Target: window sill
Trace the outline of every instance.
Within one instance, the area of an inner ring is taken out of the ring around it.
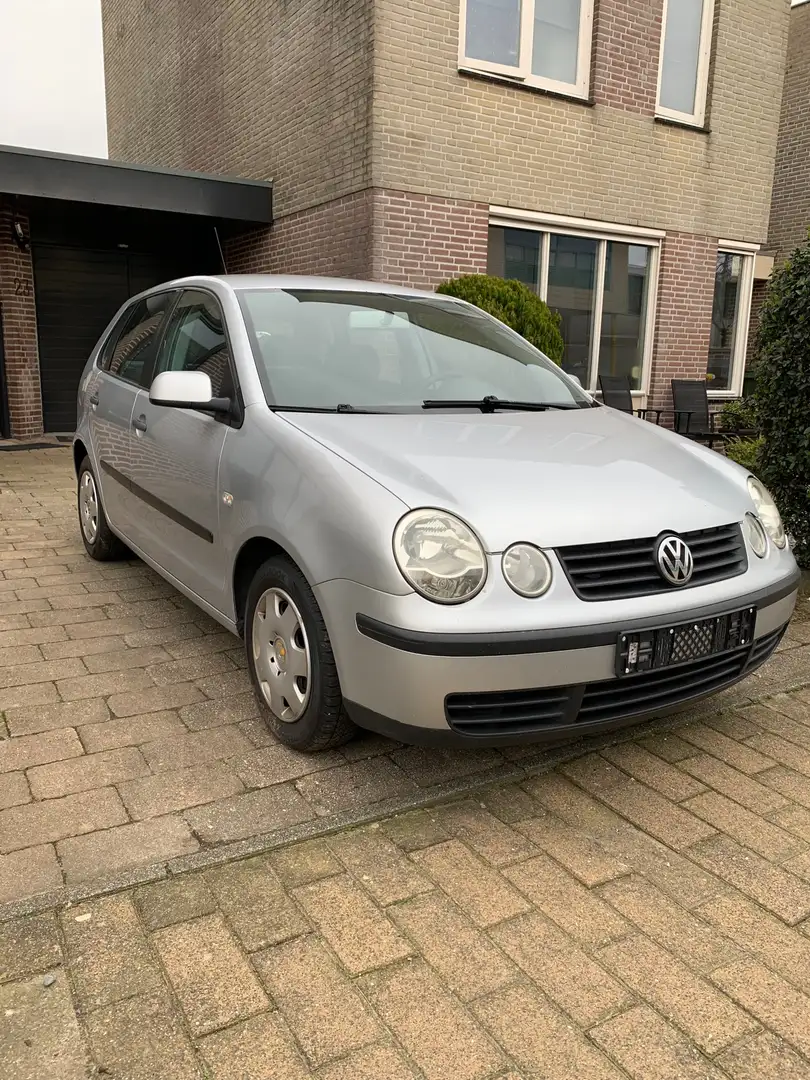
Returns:
[[[654,115],[654,122],[666,126],[689,130],[700,134],[711,135],[711,129],[705,126],[660,115]]]
[[[515,79],[505,75],[460,65],[458,69],[459,75],[507,86],[548,97],[572,102],[587,107],[593,107],[594,103],[592,98],[571,93],[555,90],[521,80]]]

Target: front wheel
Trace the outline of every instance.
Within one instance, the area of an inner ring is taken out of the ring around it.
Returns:
[[[80,529],[84,546],[91,558],[97,561],[110,561],[121,557],[126,554],[126,549],[110,529],[105,515],[99,491],[89,458],[85,457],[80,466],[78,474],[78,509]]]
[[[255,574],[248,593],[245,622],[245,641],[249,671],[264,719],[279,741],[296,750],[311,752],[337,747],[352,738],[356,730],[344,710],[336,664],[323,618],[309,584],[295,565],[284,556],[273,556]]]

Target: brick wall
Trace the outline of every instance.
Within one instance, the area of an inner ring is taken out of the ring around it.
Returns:
[[[652,115],[656,107],[657,80],[663,9],[658,0],[597,0],[595,18],[591,76],[592,98],[596,104],[610,106],[633,113]]]
[[[806,3],[793,8],[791,13],[787,64],[782,102],[771,215],[769,244],[778,258],[785,258],[794,247],[806,240],[810,220],[810,5]]]
[[[652,406],[672,409],[670,380],[674,378],[701,379],[706,375],[714,291],[716,260],[718,242],[716,238],[686,234],[669,233],[662,244],[658,300],[649,401]]]
[[[12,436],[20,438],[42,433],[42,414],[33,272],[30,252],[20,250],[13,238],[13,220],[19,221],[27,237],[29,233],[27,214],[13,211],[11,207],[0,205],[0,310],[2,314],[5,374]]]

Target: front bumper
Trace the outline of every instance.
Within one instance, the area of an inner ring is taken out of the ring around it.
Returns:
[[[315,589],[328,626],[348,713],[357,724],[410,743],[441,746],[490,746],[559,741],[616,728],[680,709],[739,681],[772,655],[793,612],[797,597],[798,571],[764,588],[710,603],[698,603],[676,612],[581,627],[535,631],[484,633],[426,632],[399,628],[370,614],[376,593],[347,581],[329,581]],[[622,632],[718,616],[749,606],[756,608],[754,641],[736,652],[618,680],[615,671],[617,639]],[[494,710],[505,722],[482,726],[483,734],[473,734],[457,719],[465,707]],[[525,718],[530,713],[529,722],[514,723],[515,709]]]

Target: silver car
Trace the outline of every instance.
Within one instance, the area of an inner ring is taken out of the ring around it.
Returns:
[[[129,548],[246,644],[247,661],[262,713],[280,741],[307,752],[339,745],[359,726],[414,743],[473,747],[570,738],[665,714],[740,680],[772,655],[793,613],[799,576],[776,506],[761,483],[732,461],[653,424],[602,406],[524,339],[476,308],[445,296],[349,281],[260,276],[190,278],[165,284],[131,300],[115,317],[91,356],[81,380],[74,447],[81,533],[90,556],[104,561]]]

